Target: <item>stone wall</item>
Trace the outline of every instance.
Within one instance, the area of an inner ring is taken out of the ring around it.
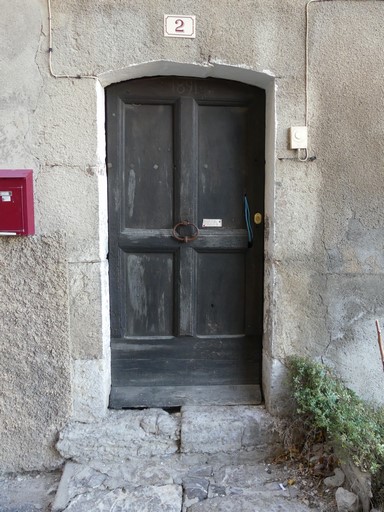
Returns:
[[[310,8],[309,55],[309,119],[310,157],[317,158],[302,164],[288,145],[288,128],[305,122],[305,0],[198,0],[194,1],[140,0],[52,0],[53,66],[56,74],[96,75],[98,79],[52,78],[48,66],[48,23],[47,0],[1,0],[1,30],[0,167],[5,168],[31,168],[35,170],[36,236],[27,240],[0,240],[0,308],[1,394],[0,469],[28,469],[54,465],[60,461],[51,448],[54,435],[71,418],[89,423],[106,413],[110,381],[109,352],[105,146],[104,121],[104,87],[113,82],[150,75],[216,76],[258,85],[267,89],[265,334],[264,339],[264,389],[267,405],[272,412],[283,412],[286,402],[285,357],[296,352],[318,357],[335,367],[348,384],[365,397],[382,403],[382,371],[376,344],[374,318],[383,318],[383,211],[382,205],[383,103],[383,3],[372,0],[313,3]],[[197,18],[197,39],[163,38],[163,14],[194,14]]]

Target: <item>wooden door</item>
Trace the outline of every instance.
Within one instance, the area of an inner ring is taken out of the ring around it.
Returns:
[[[263,281],[263,224],[254,224],[254,214],[263,212],[264,170],[265,94],[261,89],[226,80],[156,77],[120,83],[107,88],[107,151],[109,196],[110,282],[112,351],[112,386],[110,406],[114,408],[155,406],[168,407],[190,404],[248,404],[260,402]],[[245,221],[246,201],[250,210],[249,231]],[[185,225],[173,227],[184,220]]]

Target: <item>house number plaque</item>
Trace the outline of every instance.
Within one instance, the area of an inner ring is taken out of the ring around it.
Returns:
[[[184,16],[186,15],[164,15],[164,36],[169,37],[196,38],[196,17],[193,15]]]

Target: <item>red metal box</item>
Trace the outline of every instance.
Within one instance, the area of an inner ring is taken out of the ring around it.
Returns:
[[[0,170],[0,235],[31,235],[35,234],[34,217],[33,184],[33,170]]]

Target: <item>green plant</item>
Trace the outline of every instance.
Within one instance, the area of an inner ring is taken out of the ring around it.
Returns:
[[[289,361],[289,365],[293,394],[297,404],[297,411],[300,416],[307,426],[324,431],[329,439],[359,467],[364,470],[368,470],[373,474],[377,473],[384,465],[384,410],[375,408],[365,402],[343,384],[341,380],[336,377],[328,367],[305,358],[299,357],[292,357]]]

